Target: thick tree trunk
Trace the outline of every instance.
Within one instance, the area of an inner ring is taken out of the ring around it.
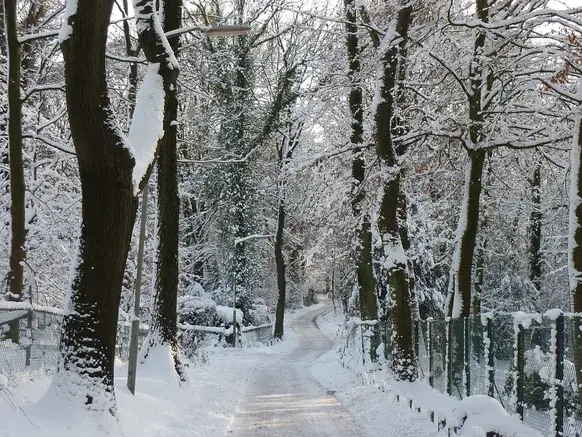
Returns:
[[[147,178],[136,174],[141,180],[134,180],[135,159],[115,124],[107,89],[105,65],[106,43],[113,0],[94,0],[77,4],[73,16],[67,16],[60,34],[62,51],[65,62],[65,85],[70,128],[77,155],[82,193],[82,224],[77,262],[67,306],[69,312],[63,323],[61,341],[62,358],[52,385],[62,394],[76,402],[89,405],[88,409],[94,412],[115,415],[116,408],[113,385],[113,370],[118,310],[125,266],[138,203],[134,183],[143,186]],[[153,23],[153,0],[142,0],[135,5],[141,43],[150,65],[161,75],[165,68],[171,68],[171,54],[167,53]]]
[[[378,225],[384,249],[382,263],[387,275],[387,280],[389,287],[390,311],[393,329],[393,367],[397,378],[407,380],[416,380],[417,373],[413,342],[412,305],[407,260],[403,245],[399,220],[404,195],[401,184],[401,171],[392,138],[391,121],[394,115],[394,91],[398,77],[398,58],[406,44],[410,24],[412,20],[412,6],[406,6],[399,9],[396,20],[396,32],[401,38],[401,42],[390,47],[382,56],[382,81],[380,85],[378,104],[375,116],[375,138],[378,158],[380,159],[383,177],[383,193],[379,212]]]
[[[573,301],[573,311],[578,315],[572,318],[573,325],[572,329],[576,375],[579,402],[582,403],[582,332],[580,328],[582,324],[582,203],[582,116],[577,116],[572,145],[571,158],[571,177],[569,227],[568,252],[568,270],[570,290]],[[578,96],[582,97],[582,79],[579,79],[578,90]],[[582,105],[578,108],[582,109]]]
[[[286,268],[283,253],[283,235],[285,223],[285,210],[284,199],[279,199],[278,217],[278,221],[275,244],[275,255],[278,291],[279,292],[276,313],[276,318],[274,330],[274,334],[275,338],[282,339],[284,334],[284,316],[286,297],[286,279],[285,272]]]
[[[21,63],[20,45],[17,34],[17,0],[4,0],[6,32],[6,39],[8,54],[8,129],[10,176],[11,216],[11,246],[9,279],[10,287],[7,297],[9,301],[22,301],[24,292],[24,268],[26,260],[26,254],[25,241],[26,237],[25,220],[25,185],[22,146],[22,105],[20,97],[21,77],[20,67]],[[15,343],[19,343],[19,325],[17,321],[10,325],[8,336]]]
[[[541,249],[542,218],[541,205],[541,165],[539,164],[535,167],[531,181],[532,199],[532,209],[530,215],[530,280],[537,293],[539,293],[541,289],[542,268]]]
[[[178,193],[177,154],[177,120],[178,114],[177,81],[179,71],[175,66],[171,69],[167,63],[160,66],[160,74],[163,79],[165,95],[164,116],[164,135],[159,142],[158,171],[158,240],[154,304],[152,329],[148,338],[148,348],[162,346],[170,348],[174,361],[174,366],[181,380],[185,380],[185,374],[181,364],[177,334],[177,300],[179,280],[178,252],[179,242],[179,226],[180,204]],[[164,2],[163,27],[165,32],[177,29],[181,26],[181,0],[168,0]],[[179,46],[179,38],[175,37],[170,42],[172,50],[176,51]],[[143,356],[146,360],[149,352],[149,348]]]
[[[354,196],[352,200],[352,210],[357,223],[355,259],[360,310],[360,315],[363,320],[375,320],[377,316],[376,286],[373,272],[372,257],[372,246],[371,225],[369,215],[362,211],[362,203],[365,198],[365,192],[362,185],[365,177],[365,161],[363,157],[363,148],[355,147],[352,165],[352,172]],[[347,44],[347,51],[349,66],[349,74],[351,85],[349,96],[349,102],[352,119],[350,140],[353,146],[361,146],[363,142],[363,122],[362,89],[359,83],[360,66],[356,19],[355,0],[344,0],[346,20]]]
[[[137,198],[134,193],[132,175],[134,161],[113,124],[105,77],[105,49],[110,16],[113,1],[95,1],[79,5],[75,15],[66,19],[73,29],[61,45],[65,62],[65,77],[67,104],[72,137],[77,154],[82,192],[82,224],[77,263],[68,304],[68,313],[63,322],[61,342],[62,359],[53,385],[77,401],[89,405],[92,411],[116,413],[113,386],[113,371],[118,310],[124,270],[137,207]]]

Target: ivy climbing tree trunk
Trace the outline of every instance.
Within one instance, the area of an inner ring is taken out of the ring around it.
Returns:
[[[400,4],[395,20],[395,28],[398,40],[394,39],[381,55],[381,79],[376,99],[379,102],[374,117],[374,130],[377,155],[381,164],[382,186],[383,190],[378,219],[378,228],[382,239],[383,251],[381,262],[386,274],[389,288],[390,314],[392,322],[393,366],[396,378],[406,380],[416,380],[417,372],[413,341],[412,304],[407,258],[403,247],[399,209],[402,205],[403,199],[400,163],[393,142],[391,124],[395,108],[394,91],[398,81],[399,57],[407,42],[408,30],[412,20],[412,6]]]
[[[6,297],[10,301],[22,301],[24,293],[24,268],[26,260],[25,195],[25,186],[22,145],[22,105],[20,93],[21,83],[21,55],[17,32],[17,0],[5,0],[4,4],[6,32],[6,42],[8,58],[8,133],[10,176],[11,222],[11,243],[9,285],[9,292]],[[19,325],[17,321],[10,324],[10,329],[7,337],[15,343],[19,343]]]
[[[541,291],[542,265],[541,263],[542,259],[541,252],[542,230],[541,194],[541,164],[539,163],[535,166],[531,182],[532,208],[530,214],[530,224],[529,228],[530,246],[530,280],[532,285],[538,293]]]
[[[579,103],[573,135],[571,154],[571,183],[569,205],[570,212],[569,217],[568,260],[568,271],[570,290],[573,302],[573,311],[577,314],[582,314],[582,77],[578,84],[578,95]],[[582,402],[582,329],[582,317],[577,316],[573,318],[574,357],[579,401]]]

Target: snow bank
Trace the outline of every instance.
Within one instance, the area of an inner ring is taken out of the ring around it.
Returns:
[[[522,423],[517,417],[509,415],[497,400],[485,395],[473,395],[462,400],[454,411],[453,416],[448,422],[449,429],[455,426],[460,427],[458,435],[464,437],[486,436],[487,432],[495,432],[505,437],[542,437],[541,434]]]

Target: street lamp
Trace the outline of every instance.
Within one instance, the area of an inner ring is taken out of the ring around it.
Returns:
[[[143,259],[148,202],[148,194],[149,176],[143,188],[142,205],[140,217],[140,233],[139,237],[137,269],[136,284],[134,302],[134,310],[131,319],[130,349],[129,351],[128,370],[127,385],[131,393],[135,394],[137,363],[139,331],[139,326],[140,322],[139,315],[142,276],[143,270]],[[226,25],[222,26],[191,26],[178,29],[165,33],[166,38],[170,38],[178,36],[185,33],[196,32],[204,33],[210,37],[237,36],[246,35],[251,30],[251,26],[241,25]],[[236,313],[232,321],[236,322]]]

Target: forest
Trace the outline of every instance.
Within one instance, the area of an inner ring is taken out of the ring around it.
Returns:
[[[312,303],[314,294],[327,292],[337,308],[361,326],[387,326],[385,333],[373,328],[362,346],[373,364],[388,346],[395,381],[414,381],[419,377],[418,326],[427,321],[545,313],[554,308],[566,316],[577,401],[582,400],[578,375],[582,367],[582,231],[582,6],[579,1],[521,0],[137,0],[4,0],[0,21],[0,267],[3,299],[0,303],[0,349],[26,342],[25,318],[2,323],[2,311],[38,311],[59,316],[59,361],[52,384],[79,406],[115,417],[114,371],[120,323],[148,326],[149,331],[140,351],[140,363],[158,359],[160,349],[169,351],[178,380],[188,380],[181,351],[185,328],[225,326],[254,327],[272,323],[276,340],[285,339],[287,313]],[[463,357],[470,340],[450,331],[447,347]],[[462,362],[450,370],[463,380]]]

